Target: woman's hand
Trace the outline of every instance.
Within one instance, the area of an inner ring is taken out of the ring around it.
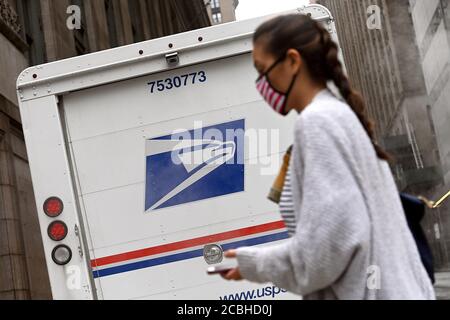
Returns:
[[[242,276],[240,273],[239,268],[235,268],[225,273],[221,274],[222,277],[227,280],[231,280],[238,281],[243,280]],[[224,255],[227,258],[236,258],[237,254],[236,255],[236,250],[228,250],[230,251],[226,251]]]

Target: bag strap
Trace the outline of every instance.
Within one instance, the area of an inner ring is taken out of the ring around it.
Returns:
[[[292,144],[286,152],[284,156],[282,165],[278,174],[269,193],[268,198],[270,200],[277,204],[279,204],[281,196],[282,190],[284,186],[285,181],[289,166],[291,156],[293,148]]]

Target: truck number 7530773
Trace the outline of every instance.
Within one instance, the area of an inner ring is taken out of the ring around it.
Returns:
[[[185,87],[185,86],[198,84],[199,83],[203,83],[207,81],[206,71],[200,71],[196,72],[167,78],[167,79],[148,82],[148,86],[150,87],[150,93],[152,94],[158,92],[162,92],[167,90],[171,90],[175,88]]]

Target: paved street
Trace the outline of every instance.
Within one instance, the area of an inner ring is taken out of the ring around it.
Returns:
[[[436,273],[436,282],[434,288],[435,286],[436,295],[438,300],[450,300],[450,272],[439,272],[441,273]]]

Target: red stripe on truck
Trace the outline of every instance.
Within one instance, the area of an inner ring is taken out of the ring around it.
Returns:
[[[192,247],[241,237],[285,228],[285,225],[283,221],[278,221],[270,223],[254,226],[216,234],[187,240],[157,246],[109,256],[92,260],[91,265],[93,268],[111,264],[145,257],[169,252]]]

